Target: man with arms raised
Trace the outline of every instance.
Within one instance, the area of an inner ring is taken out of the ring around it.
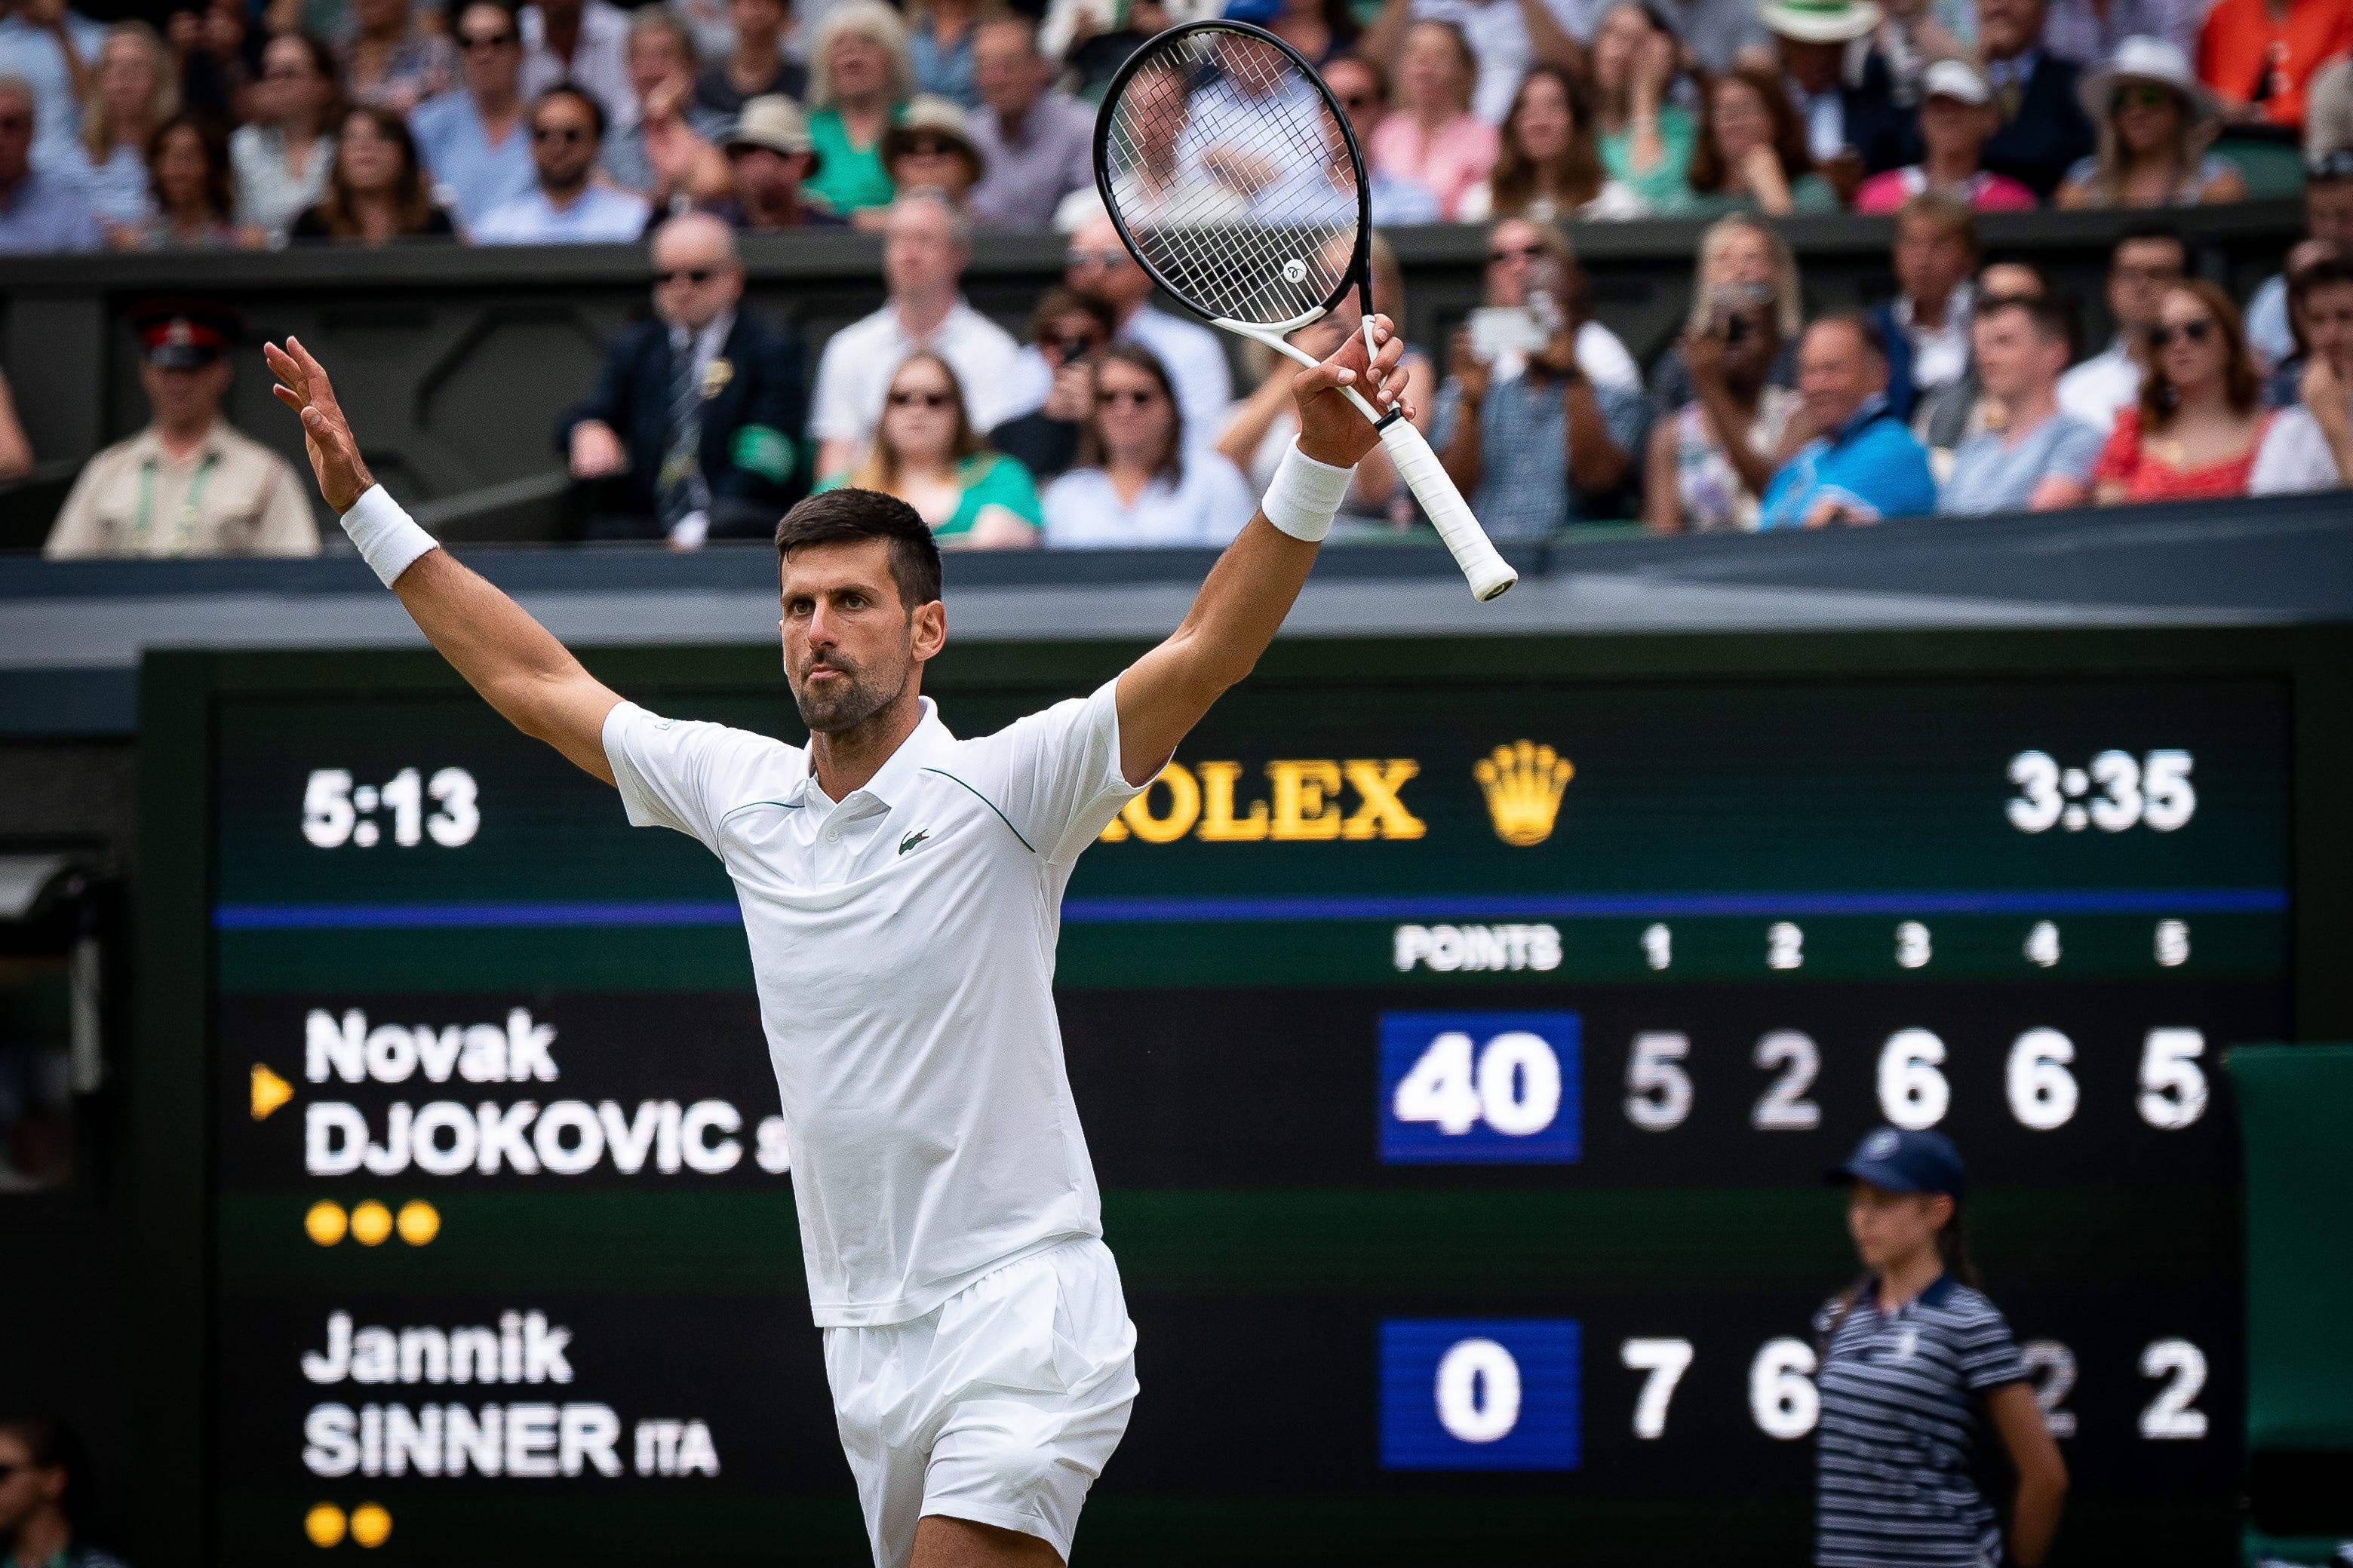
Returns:
[[[1359,336],[1293,382],[1302,431],[1254,516],[1212,572],[1182,626],[1110,684],[976,741],[953,737],[920,685],[947,634],[936,547],[913,508],[872,490],[841,489],[801,501],[778,526],[785,672],[811,738],[805,749],[738,730],[656,717],[607,689],[512,601],[438,547],[371,479],[322,368],[295,342],[267,351],[281,399],[300,412],[318,482],[356,545],[439,651],[504,717],[620,791],[631,822],[687,831],[723,858],[737,886],[788,1133],[806,1266],[838,1417],[879,1566],[936,1568],[1065,1562],[1086,1490],[1123,1434],[1135,1394],[1134,1331],[1101,1230],[1099,1196],[1065,1073],[1050,987],[1061,893],[1077,855],[1158,772],[1217,698],[1249,672],[1287,615],[1359,460],[1377,440],[1338,388],[1365,384],[1377,404],[1401,401],[1400,342],[1381,317],[1375,362]]]

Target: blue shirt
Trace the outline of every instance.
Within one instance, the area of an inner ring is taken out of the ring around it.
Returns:
[[[493,147],[470,96],[461,89],[429,100],[410,112],[410,127],[439,204],[452,209],[461,226],[470,231],[498,205],[531,192],[537,184],[525,115],[519,115],[504,142]]]
[[[108,223],[136,228],[155,215],[147,167],[139,151],[117,142],[102,163],[93,164],[88,160],[85,150],[77,145],[71,157],[47,172],[74,186],[97,216]]]
[[[31,155],[37,167],[55,168],[63,161],[82,157],[77,141],[81,122],[79,104],[74,94],[63,52],[52,30],[28,22],[17,11],[0,18],[0,75],[20,78],[34,89],[35,138]],[[107,33],[104,26],[69,9],[64,22],[79,61],[94,71]]]
[[[982,102],[976,79],[975,47],[976,26],[967,26],[952,47],[943,51],[929,26],[919,24],[910,28],[910,53],[917,91],[946,98],[967,111],[977,110]]]
[[[568,207],[558,210],[542,190],[536,190],[494,209],[475,226],[473,237],[477,244],[635,243],[644,232],[651,209],[643,197],[607,186],[590,184]]]
[[[1986,432],[1968,438],[1958,447],[1936,510],[1944,514],[1980,514],[2029,510],[2034,492],[2045,476],[2054,476],[2087,484],[2106,439],[2097,429],[2066,414],[2057,411],[2011,444],[2001,433]]]
[[[62,182],[33,169],[13,193],[0,195],[0,252],[21,253],[94,251],[102,247],[104,238],[89,206],[79,194]]]
[[[1810,512],[1823,500],[1836,500],[1861,520],[1926,515],[1936,510],[1936,487],[1923,447],[1904,425],[1887,415],[1884,395],[1873,395],[1831,437],[1818,437],[1805,445],[1771,479],[1762,501],[1759,529],[1803,528]]]
[[[1493,384],[1481,407],[1481,479],[1470,505],[1492,539],[1532,542],[1545,539],[1582,515],[1570,477],[1566,439],[1566,388],[1560,380],[1522,375]],[[1648,405],[1639,390],[1593,382],[1588,380],[1613,440],[1630,456],[1640,455]],[[1441,451],[1451,443],[1460,411],[1460,384],[1451,376],[1441,388],[1430,438],[1432,447]]]

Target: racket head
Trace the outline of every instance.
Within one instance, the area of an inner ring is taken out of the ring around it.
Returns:
[[[1173,27],[1146,41],[1114,74],[1098,114],[1092,152],[1098,192],[1124,247],[1164,292],[1205,320],[1285,333],[1324,317],[1355,287],[1369,300],[1370,193],[1363,152],[1337,100],[1305,57],[1280,37],[1248,23],[1210,19]],[[1238,169],[1255,187],[1208,173],[1213,169]]]

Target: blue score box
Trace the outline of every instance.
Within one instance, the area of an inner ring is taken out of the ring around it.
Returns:
[[[1581,1158],[1581,1026],[1575,1012],[1385,1012],[1380,1019],[1378,1122],[1380,1159],[1392,1163],[1574,1163]]]
[[[1577,1469],[1581,1461],[1581,1330],[1578,1321],[1561,1319],[1390,1319],[1380,1324],[1380,1463],[1385,1470],[1558,1471]]]

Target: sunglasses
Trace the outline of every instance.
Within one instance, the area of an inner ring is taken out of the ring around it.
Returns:
[[[517,42],[517,35],[511,33],[502,33],[495,35],[480,35],[460,37],[459,48],[470,52],[501,48],[512,46]]]
[[[1347,94],[1341,97],[1340,101],[1345,110],[1353,111],[1371,106],[1378,101],[1377,93],[1367,90]]]
[[[19,132],[31,131],[33,124],[32,118],[27,115],[0,115],[0,132]]]
[[[692,285],[700,286],[708,282],[716,275],[711,268],[690,268],[655,271],[653,280],[657,287],[667,287],[681,279]]]
[[[535,142],[561,142],[570,145],[584,142],[590,139],[590,133],[586,128],[575,126],[534,126],[532,133]]]
[[[944,140],[926,138],[910,140],[905,150],[905,155],[930,157],[952,155],[959,150],[955,145]]]
[[[938,391],[924,392],[904,391],[892,391],[888,397],[889,405],[895,408],[922,407],[932,410],[941,410],[950,407],[954,402],[953,394]]]
[[[1490,251],[1486,258],[1489,265],[1501,265],[1516,260],[1534,260],[1544,257],[1546,253],[1539,244],[1517,247],[1500,247]]]
[[[1158,400],[1159,395],[1156,391],[1148,389],[1113,389],[1100,392],[1095,399],[1098,406],[1107,408],[1116,407],[1124,402],[1139,409],[1150,405]]]
[[[2173,100],[2170,89],[2153,84],[2132,84],[2120,87],[2112,94],[2110,104],[2112,113],[2129,108],[2156,109],[2165,107]]]
[[[1124,264],[1129,258],[1124,250],[1102,250],[1098,251],[1072,250],[1066,256],[1066,268],[1078,269],[1093,267],[1108,269],[1115,268]]]
[[[2177,326],[2159,325],[2151,329],[2149,335],[2151,343],[2159,351],[2168,348],[2178,339],[2194,343],[2204,343],[2213,332],[2216,323],[2210,318],[2201,318],[2184,322]]]

